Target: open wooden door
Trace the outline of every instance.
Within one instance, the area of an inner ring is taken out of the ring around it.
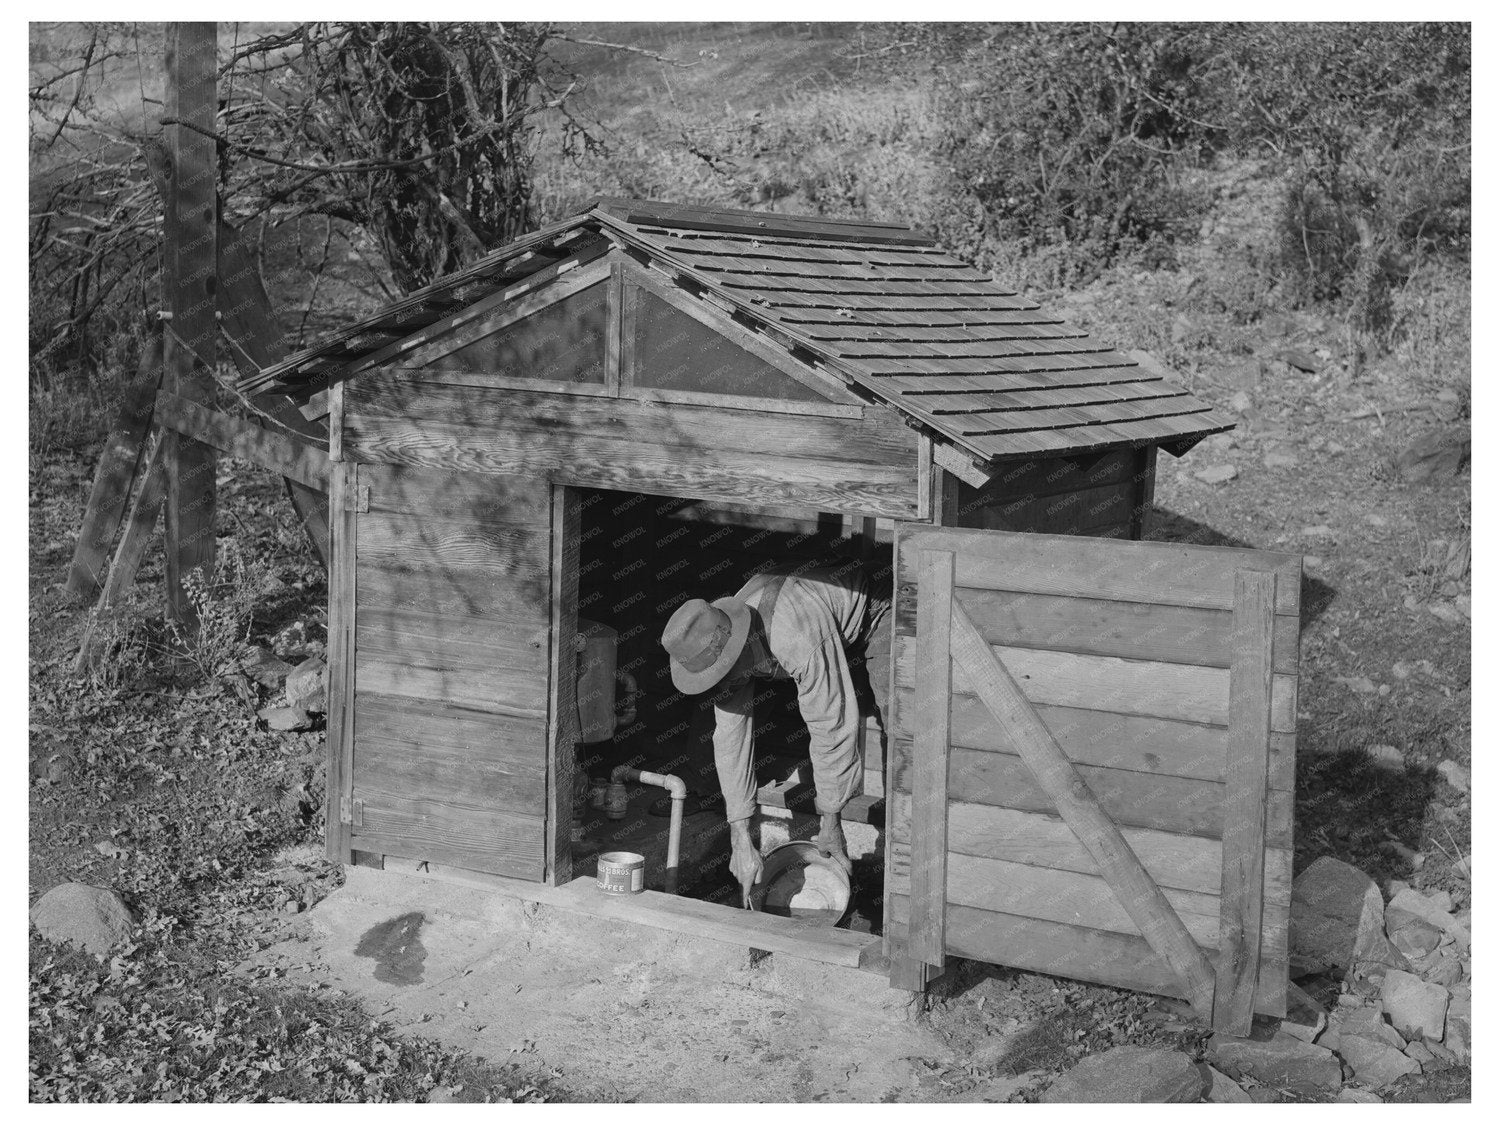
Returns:
[[[551,582],[561,544],[576,537],[576,508],[544,479],[344,462],[338,466],[331,498],[336,507],[330,625],[330,794],[339,793],[338,807],[330,810],[330,854],[348,861],[357,853],[532,880],[567,881],[567,821],[555,814],[566,806],[549,782],[549,764],[561,746],[570,761],[573,737],[567,709],[557,708],[558,667],[570,675],[576,658],[571,641],[561,646]]]
[[[898,533],[892,734],[888,772],[887,945],[894,984],[919,989],[949,954],[1188,999],[1219,1028],[1245,1034],[1253,1012],[1286,1013],[1301,559],[1252,550],[903,526]]]

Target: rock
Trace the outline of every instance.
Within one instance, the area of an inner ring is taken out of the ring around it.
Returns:
[[[1450,989],[1461,981],[1464,975],[1464,965],[1461,956],[1449,949],[1438,949],[1429,954],[1420,966],[1414,966],[1423,979]]]
[[[1424,895],[1412,888],[1406,888],[1393,895],[1386,909],[1386,924],[1388,929],[1405,925],[1407,920],[1402,915],[1418,918],[1453,936],[1462,948],[1467,949],[1469,944],[1469,931],[1444,907],[1452,907],[1451,898],[1436,898]]]
[[[252,679],[265,686],[274,690],[280,689],[289,673],[293,670],[293,666],[277,658],[271,650],[263,646],[256,646],[249,655],[240,661],[241,670]]]
[[[1469,792],[1470,786],[1470,771],[1456,762],[1449,760],[1443,760],[1436,768],[1436,772],[1453,788],[1465,793]]]
[[[1383,744],[1367,747],[1366,752],[1373,764],[1382,769],[1398,772],[1403,772],[1405,768],[1404,756],[1398,747]]]
[[[285,687],[288,707],[312,713],[326,713],[327,666],[320,657],[311,657],[303,662],[287,677]]]
[[[1396,468],[1401,477],[1410,482],[1420,482],[1457,476],[1470,459],[1471,441],[1467,433],[1439,430],[1423,436],[1400,453],[1396,460]]]
[[[1336,858],[1323,856],[1310,865],[1294,880],[1291,925],[1291,959],[1294,977],[1336,969],[1347,973],[1363,963],[1402,967],[1406,962],[1385,937],[1383,902],[1378,888],[1366,873]]]
[[[30,919],[44,938],[54,941],[71,943],[90,953],[103,954],[130,935],[135,920],[119,896],[113,890],[76,883],[65,883],[50,890],[31,908]]]
[[[1176,1051],[1126,1045],[1086,1057],[1055,1081],[1041,1096],[1040,1101],[1049,1104],[1089,1103],[1167,1103],[1196,1102],[1210,1089],[1209,1076],[1186,1055]]]
[[[1427,605],[1430,614],[1447,624],[1453,625],[1458,624],[1465,618],[1454,606],[1442,602],[1434,602]]]
[[[1285,449],[1270,449],[1263,455],[1263,463],[1265,467],[1270,469],[1295,467],[1298,463],[1298,459],[1294,453]]]
[[[1332,539],[1337,537],[1331,526],[1325,524],[1304,526],[1299,533],[1303,538],[1313,538]]]
[[[1377,690],[1376,685],[1369,677],[1361,675],[1353,677],[1334,677],[1334,682],[1346,687],[1359,694],[1374,694]]]
[[[1335,1100],[1339,1102],[1362,1104],[1383,1104],[1383,1100],[1378,1095],[1371,1091],[1349,1087],[1342,1089]]]
[[[428,1095],[426,1100],[428,1104],[445,1104],[456,1103],[460,1101],[460,1093],[464,1087],[436,1086]]]
[[[1441,930],[1420,919],[1412,919],[1411,921],[1388,934],[1393,946],[1409,960],[1414,962],[1437,949],[1443,935]]]
[[[1406,1045],[1405,1053],[1425,1071],[1432,1067],[1437,1061],[1433,1052],[1420,1040],[1414,1040]]]
[[[266,723],[268,729],[278,731],[302,731],[312,729],[313,723],[308,712],[300,708],[288,707],[269,707],[261,709],[257,714],[259,718]]]
[[[1211,1081],[1210,1087],[1206,1096],[1210,1103],[1226,1104],[1239,1103],[1249,1103],[1253,1100],[1235,1081],[1209,1065],[1208,1069]]]
[[[1385,1020],[1380,1008],[1371,1006],[1348,1010],[1344,1010],[1336,1015],[1333,1024],[1339,1035],[1341,1044],[1346,1038],[1366,1038],[1403,1051],[1406,1040]]]
[[[1221,463],[1197,471],[1194,475],[1197,479],[1205,483],[1214,484],[1226,483],[1236,478],[1238,474],[1238,470],[1233,464]]]
[[[1424,1037],[1440,1040],[1443,1036],[1445,1018],[1449,1003],[1449,992],[1443,986],[1423,981],[1419,976],[1397,969],[1391,969],[1386,974],[1381,992],[1382,1006],[1392,1025],[1408,1040]]]
[[[1296,369],[1308,373],[1316,372],[1318,366],[1318,362],[1314,355],[1302,350],[1293,348],[1284,348],[1274,352],[1274,358],[1279,360]]]
[[[1470,594],[1460,594],[1454,598],[1454,608],[1466,619],[1472,619],[1472,600]]]
[[[1171,338],[1174,343],[1181,343],[1193,336],[1197,330],[1193,321],[1184,314],[1180,313],[1174,317],[1170,330]]]
[[[1328,1014],[1307,992],[1292,982],[1288,982],[1287,997],[1287,1015],[1281,1020],[1280,1030],[1307,1043],[1315,1043],[1329,1024]]]
[[[1357,1036],[1344,1036],[1340,1055],[1353,1069],[1353,1080],[1377,1090],[1408,1074],[1420,1073],[1420,1065],[1401,1050],[1388,1044]]]
[[[1208,378],[1221,387],[1245,391],[1253,390],[1258,387],[1264,374],[1264,363],[1257,359],[1253,359],[1216,369],[1207,373]]]
[[[1263,1084],[1280,1088],[1290,1087],[1305,1092],[1337,1089],[1342,1079],[1342,1072],[1337,1059],[1331,1051],[1279,1031],[1267,1039],[1242,1039],[1215,1033],[1209,1041],[1208,1052],[1214,1062],[1232,1074],[1247,1074]]]
[[[1247,391],[1239,390],[1231,398],[1229,404],[1231,409],[1241,415],[1249,413],[1253,407],[1252,401]]]

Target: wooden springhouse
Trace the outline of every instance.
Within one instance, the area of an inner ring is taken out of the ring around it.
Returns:
[[[1257,552],[1144,543],[1158,448],[1177,455],[1231,423],[1141,355],[1112,351],[903,226],[605,199],[240,382],[242,392],[291,394],[330,425],[330,687],[328,848],[338,861],[463,873],[505,887],[565,887],[592,875],[570,830],[577,751],[576,644],[580,618],[607,623],[641,692],[623,733],[684,769],[687,719],[675,710],[657,637],[669,612],[687,596],[728,594],[767,557],[827,549],[861,553],[891,586],[897,625],[885,753],[867,736],[865,815],[884,824],[876,934],[824,934],[830,957],[888,972],[894,984],[920,989],[950,953],[1186,997],[1234,1022],[1285,1006],[1300,559]],[[649,893],[629,909],[748,935],[752,923],[729,907]],[[755,944],[775,950],[814,940],[791,919],[755,918]]]

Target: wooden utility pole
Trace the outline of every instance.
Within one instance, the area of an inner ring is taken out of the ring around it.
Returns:
[[[216,23],[169,23],[166,54],[167,78],[164,137],[170,158],[171,176],[165,213],[164,302],[170,314],[164,333],[164,390],[212,407],[214,386],[209,367],[213,362],[217,337],[216,151],[214,138],[217,100]],[[163,432],[166,493],[165,514],[167,601],[169,615],[191,627],[196,627],[194,610],[186,597],[183,580],[196,569],[210,580],[215,566],[216,451],[209,446],[172,431]]]

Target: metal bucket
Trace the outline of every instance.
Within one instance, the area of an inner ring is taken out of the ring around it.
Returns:
[[[767,913],[815,921],[834,927],[847,912],[851,895],[851,884],[848,874],[833,860],[823,857],[814,843],[807,841],[792,841],[773,849],[764,857],[762,878],[751,888],[750,897],[754,908]]]
[[[598,889],[604,894],[621,895],[641,893],[644,889],[644,856],[632,852],[617,851],[604,853],[598,857],[596,877]]]

